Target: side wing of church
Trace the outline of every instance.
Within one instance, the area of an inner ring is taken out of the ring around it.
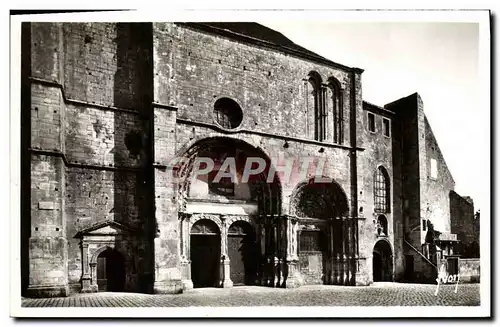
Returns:
[[[25,296],[65,296],[74,292],[119,291],[154,293],[178,293],[194,287],[234,287],[245,285],[292,288],[307,284],[368,285],[377,281],[435,282],[441,261],[456,270],[456,244],[460,242],[452,225],[473,211],[473,204],[454,192],[454,182],[424,113],[423,102],[417,93],[381,107],[362,99],[362,70],[335,63],[293,43],[282,34],[255,23],[154,23],[24,23],[22,27],[21,248],[22,291]]]

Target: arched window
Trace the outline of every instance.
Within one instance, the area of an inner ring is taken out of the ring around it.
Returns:
[[[315,71],[309,73],[308,81],[311,87],[310,97],[312,101],[311,105],[314,109],[314,139],[321,142],[327,140],[326,126],[327,110],[326,112],[325,105],[326,89],[323,88],[321,76]]]
[[[324,85],[322,79],[318,72],[313,71],[308,74],[308,78],[304,80],[307,97],[307,109],[311,116],[307,119],[311,119],[314,112],[314,139],[321,142],[327,141],[341,144],[343,137],[343,129],[342,92],[340,82],[333,77],[328,78],[328,82]]]
[[[379,167],[376,172],[375,176],[374,185],[374,206],[375,212],[384,212],[382,213],[390,212],[390,184],[389,177],[386,170],[382,167]]]
[[[386,218],[384,215],[380,215],[377,220],[377,235],[380,236],[388,236],[388,223]]]
[[[332,116],[333,134],[333,143],[342,143],[343,135],[343,122],[342,99],[341,88],[340,84],[335,78],[331,77],[328,80],[328,87],[329,91],[327,100],[329,109],[331,107]]]

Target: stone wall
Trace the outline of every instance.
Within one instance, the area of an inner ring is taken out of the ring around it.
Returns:
[[[154,23],[155,104],[176,109],[175,148],[167,147],[170,158],[175,154],[181,155],[197,142],[206,138],[231,138],[243,141],[260,150],[269,157],[300,161],[306,157],[326,160],[327,164],[321,174],[332,178],[340,185],[347,196],[350,208],[357,214],[357,205],[352,194],[357,187],[353,182],[353,162],[350,147],[354,145],[361,146],[365,139],[351,135],[352,125],[361,120],[361,82],[354,83],[352,72],[319,64],[252,45],[197,30],[191,26],[163,23]],[[343,91],[342,101],[344,138],[341,146],[333,145],[333,137],[324,142],[316,142],[311,132],[314,127],[307,104],[307,86],[305,81],[312,70],[320,74],[324,82],[330,77],[335,77],[341,84]],[[223,130],[214,120],[213,109],[215,101],[223,96],[236,100],[242,109],[243,119],[241,126],[232,131]],[[316,174],[313,168],[305,178],[293,175],[289,179],[281,174],[282,200],[282,213],[288,213],[290,197],[297,185]],[[165,209],[164,217],[172,224],[176,218],[176,211]],[[175,138],[162,131],[158,131],[164,138]],[[166,148],[160,150],[167,161]],[[162,208],[171,207],[161,203]],[[357,91],[352,93],[353,86]]]
[[[465,283],[476,283],[480,282],[480,260],[477,258],[473,259],[472,257],[467,259],[459,259],[459,268],[460,282]]]
[[[364,204],[363,211],[366,218],[366,225],[365,230],[367,233],[366,237],[369,241],[366,243],[367,247],[362,249],[364,254],[369,259],[368,263],[371,268],[372,263],[373,249],[376,243],[381,238],[377,233],[377,220],[380,214],[386,217],[388,224],[388,235],[382,238],[387,238],[392,247],[393,253],[394,279],[399,280],[404,272],[403,237],[401,215],[401,198],[397,192],[399,190],[395,184],[396,180],[395,171],[393,163],[393,148],[394,138],[400,134],[392,135],[397,125],[394,113],[379,107],[365,103],[364,108],[363,124],[358,129],[358,133],[365,137],[364,143],[365,149],[362,155],[362,160],[359,165],[364,168],[362,177],[363,185],[359,193],[364,199]],[[387,172],[389,179],[389,206],[388,211],[384,213],[375,211],[374,202],[374,193],[375,175],[380,166]],[[371,132],[368,127],[368,113],[374,114],[375,120],[375,132]],[[388,121],[390,125],[390,132],[389,136],[384,135],[383,127],[383,119]]]
[[[479,251],[480,235],[478,219],[480,218],[475,217],[474,206],[472,200],[461,196],[452,190],[450,193],[450,206],[451,228],[451,233],[457,234],[457,238],[460,242],[457,246],[456,253],[461,255],[462,257],[471,258],[478,258],[480,254]]]
[[[417,93],[408,97],[400,99],[384,106],[397,114],[393,123],[393,129],[399,137],[394,141],[399,147],[393,146],[395,167],[399,172],[400,178],[396,179],[396,186],[401,182],[400,187],[402,198],[402,221],[404,226],[405,238],[411,243],[418,246],[420,245],[421,231],[420,224],[420,164],[419,160],[420,150],[418,116],[418,107],[421,100]]]
[[[23,290],[29,289],[32,295],[65,295],[71,290],[78,291],[81,283],[83,263],[79,233],[105,221],[114,221],[137,232],[136,240],[116,243],[116,249],[129,252],[126,289],[132,291],[178,292],[183,289],[182,272],[187,263],[185,245],[180,243],[179,200],[182,196],[173,174],[175,159],[206,138],[240,140],[272,159],[300,163],[307,158],[326,163],[320,171],[312,164],[305,177],[295,173],[288,177],[280,172],[280,212],[290,214],[290,199],[299,184],[315,176],[325,176],[334,180],[346,195],[349,218],[359,218],[359,272],[356,284],[370,284],[372,277],[371,257],[377,239],[373,203],[373,183],[376,169],[381,165],[387,170],[391,186],[391,209],[386,215],[389,225],[388,239],[393,248],[396,280],[400,279],[404,269],[404,230],[407,240],[418,249],[422,241],[421,218],[430,220],[445,231],[450,232],[448,195],[454,184],[423,111],[423,104],[417,93],[386,106],[388,110],[374,106],[365,108],[376,113],[376,134],[367,131],[367,119],[362,100],[361,70],[334,64],[326,64],[255,44],[241,37],[228,37],[206,29],[202,31],[192,24],[152,23],[28,23],[23,25],[23,69],[22,102],[23,114],[23,176],[30,176],[23,185],[23,229],[23,245],[22,250]],[[309,100],[311,87],[307,79],[311,71],[318,73],[323,83],[334,77],[342,91],[339,99],[343,131],[341,141],[334,143],[332,108],[327,111],[327,138],[324,142],[314,141],[314,111]],[[242,124],[234,130],[223,129],[214,119],[214,102],[223,97],[234,99],[243,110]],[[321,280],[320,258],[316,258],[306,264],[302,255],[302,268],[306,267],[311,282]],[[431,157],[438,162],[438,178],[434,180],[428,177]],[[391,134],[388,138],[382,134],[382,116],[390,120]],[[154,286],[147,290],[142,286],[153,280]]]
[[[238,42],[219,36],[202,33],[184,25],[179,26],[171,23],[155,23],[155,45],[157,49],[155,63],[155,77],[157,88],[155,102],[178,107],[178,117],[187,120],[213,124],[213,104],[219,97],[228,97],[237,101],[243,110],[244,116],[241,129],[311,139],[311,135],[308,131],[313,129],[313,121],[308,121],[308,117],[306,101],[307,97],[303,79],[307,79],[310,71],[318,72],[325,83],[330,76],[336,78],[344,90],[344,145],[349,143],[350,76],[348,71],[332,68],[287,55]]]
[[[141,231],[141,238],[150,233],[152,222],[149,213],[152,207],[151,186],[150,152],[148,148],[152,98],[151,55],[151,30],[149,24],[93,23],[31,23],[24,30],[24,39],[28,40],[31,51],[23,54],[25,63],[29,63],[31,70],[26,79],[31,86],[29,93],[25,91],[22,97],[29,99],[31,118],[30,149],[32,170],[30,195],[32,206],[30,220],[33,227],[30,237],[30,255],[29,290],[31,295],[47,295],[45,290],[60,287],[62,294],[67,294],[68,286],[75,291],[79,290],[82,273],[82,251],[77,234],[80,230],[107,220],[114,220]],[[49,246],[59,253],[50,260],[51,268],[38,262],[38,246]],[[138,257],[147,258],[137,275],[153,273],[151,245]],[[129,283],[128,289],[133,290],[139,286]],[[47,214],[55,218],[50,220],[46,219]]]
[[[420,154],[421,162],[421,174],[420,178],[421,192],[421,219],[430,220],[434,226],[435,230],[445,233],[450,233],[450,193],[454,188],[455,183],[447,166],[442,153],[440,149],[427,119],[424,114],[424,121],[423,128],[419,130],[420,137],[424,136],[425,146],[423,150]],[[437,176],[433,178],[431,170],[431,160],[435,160],[437,167]]]

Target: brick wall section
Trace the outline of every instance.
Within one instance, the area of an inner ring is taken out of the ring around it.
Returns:
[[[148,104],[144,102],[144,98],[149,96],[149,90],[144,84],[151,69],[148,59],[151,45],[147,42],[150,38],[149,24],[131,23],[65,23],[63,27],[64,35],[64,88],[68,98],[104,105],[139,111],[143,110]]]
[[[403,227],[409,241],[419,249],[424,234],[419,229],[421,216],[429,218],[450,231],[448,194],[453,188],[453,182],[424,114],[422,101],[417,93],[386,106],[397,114],[391,118],[393,138],[383,137],[380,115],[377,120],[378,135],[369,134],[362,101],[361,70],[331,67],[195,29],[192,25],[165,23],[33,23],[30,28],[31,66],[30,94],[32,166],[31,179],[31,229],[40,228],[30,239],[30,284],[35,288],[49,286],[50,292],[66,293],[67,279],[73,289],[77,291],[81,272],[81,254],[76,232],[109,218],[141,231],[135,240],[125,240],[116,246],[131,253],[128,263],[127,290],[138,290],[141,279],[154,278],[156,292],[176,292],[182,289],[177,188],[170,169],[171,160],[202,139],[222,137],[242,140],[260,150],[267,156],[299,160],[305,157],[326,158],[327,165],[322,175],[333,178],[347,195],[350,216],[364,217],[359,228],[360,269],[357,283],[368,284],[372,278],[371,257],[376,239],[373,208],[373,178],[378,165],[384,165],[391,178],[391,211],[388,215],[390,240],[395,252],[395,274],[400,277],[403,267]],[[342,87],[343,135],[342,146],[333,145],[331,112],[328,121],[329,138],[325,143],[313,142],[314,121],[311,108],[307,101],[309,89],[305,80],[311,71],[318,72],[325,83],[330,76],[336,78]],[[243,110],[243,122],[237,130],[229,132],[218,127],[213,118],[213,103],[222,96],[236,100]],[[282,180],[282,213],[288,214],[291,194],[304,179],[293,175],[290,180]],[[40,252],[48,243],[55,254],[51,263],[56,272],[49,276],[45,274]],[[428,180],[430,157],[438,158],[438,181]],[[433,215],[427,213],[428,204],[439,203]],[[426,263],[417,260],[414,265],[427,270]],[[316,174],[312,170],[306,179]]]
[[[170,135],[170,127],[162,131],[162,126],[155,123],[155,133],[161,133],[161,137],[155,136],[155,163],[158,162],[158,151],[167,156],[173,156],[169,142],[175,139],[178,156],[197,141],[209,137],[228,137],[242,140],[263,151],[267,156],[300,159],[307,156],[327,159],[327,167],[323,175],[333,178],[342,188],[348,197],[349,207],[356,213],[357,204],[352,202],[352,192],[358,188],[353,184],[351,158],[348,150],[339,148],[288,140],[288,148],[283,147],[285,140],[273,136],[257,135],[253,132],[259,132],[312,140],[314,127],[311,117],[311,108],[307,108],[307,84],[303,81],[310,71],[317,71],[325,82],[331,75],[339,80],[343,89],[343,145],[354,145],[350,131],[351,125],[363,118],[358,117],[362,109],[360,75],[353,84],[351,72],[339,70],[221,37],[199,32],[187,27],[166,23],[153,23],[155,52],[154,69],[154,99],[156,103],[178,108],[175,136]],[[213,104],[219,97],[229,97],[237,101],[243,111],[243,121],[237,133],[219,132],[213,118]],[[176,221],[176,213],[166,199],[159,203],[158,196],[168,199],[173,195],[161,190],[158,181],[162,180],[166,186],[162,171],[156,168],[157,215]],[[282,180],[282,213],[288,213],[290,196],[298,184],[305,181],[294,176],[289,180]],[[177,226],[169,224],[172,237],[176,237]],[[357,143],[364,144],[361,137]],[[370,275],[364,268],[363,274]],[[350,93],[354,86],[356,93]],[[330,115],[329,122],[334,128]],[[172,121],[165,117],[163,121]],[[354,105],[356,110],[349,110]],[[359,242],[364,243],[364,236]]]
[[[404,231],[406,235],[406,239],[418,248],[420,245],[420,189],[419,182],[420,178],[419,145],[418,121],[417,112],[418,100],[419,96],[415,94],[386,105],[385,107],[398,115],[393,123],[395,128],[400,131],[400,148],[394,148],[393,150],[398,152],[401,164],[400,168],[401,178],[403,223],[405,227]]]
[[[62,47],[62,23],[44,23],[38,22],[36,23],[31,23],[31,29],[30,33],[31,37],[31,61],[32,65],[31,70],[31,76],[58,82],[62,81],[63,70],[61,65],[64,54]]]
[[[477,259],[459,259],[459,267],[460,283],[476,283],[480,282],[480,260],[476,258]]]
[[[181,292],[183,287],[181,279],[180,260],[179,222],[178,211],[178,202],[177,185],[175,182],[172,167],[175,163],[176,138],[175,128],[177,113],[175,110],[169,110],[162,108],[154,108],[154,161],[155,165],[154,172],[155,205],[156,229],[157,237],[154,244],[155,270],[155,282],[154,289],[155,293],[174,293]],[[159,48],[155,47],[155,51]]]
[[[401,134],[402,134],[400,121],[396,115],[392,117],[391,124],[392,154],[392,165],[393,169],[392,188],[392,211],[395,240],[394,246],[395,264],[395,280],[399,281],[404,278],[405,264],[405,248],[404,241],[405,225],[403,213],[403,198],[402,183],[403,179],[402,172]]]
[[[62,217],[63,205],[62,191],[64,187],[61,174],[64,168],[64,164],[60,158],[40,155],[32,156],[31,173],[32,186],[31,197],[31,215],[36,218],[31,221],[30,253],[30,273],[29,278],[30,294],[37,296],[48,294],[57,295],[64,295],[66,292],[65,288],[67,284],[67,245],[65,229],[65,222]],[[43,287],[51,289],[43,292],[39,289]]]
[[[402,239],[399,245],[402,252],[399,259],[403,262],[403,277],[399,271],[398,277],[413,280],[420,280],[433,277],[436,272],[434,267],[422,257],[420,253],[414,251],[411,247],[404,243],[405,239],[420,252],[421,250],[422,238],[426,236],[422,228],[420,219],[421,211],[421,193],[420,188],[421,162],[420,155],[425,144],[421,135],[423,112],[423,104],[419,95],[417,93],[383,106],[396,113],[393,122],[394,139],[393,146],[394,180],[394,192],[399,192],[401,213],[400,220],[401,225],[400,230]],[[413,256],[414,268],[412,272],[408,270],[403,255]]]
[[[94,165],[108,167],[133,167],[138,168],[144,165],[147,161],[147,156],[145,142],[147,135],[142,124],[140,116],[136,114],[104,110],[96,108],[77,106],[70,104],[66,106],[66,133],[65,137],[66,155],[68,162],[73,163]],[[140,143],[137,150],[127,142],[128,138],[133,139],[135,136]]]
[[[151,235],[152,217],[149,213],[152,209],[152,184],[149,141],[152,94],[151,24],[94,23],[32,23],[31,28],[31,77],[35,78],[31,86],[31,148],[51,153],[41,159],[32,159],[32,163],[45,168],[36,170],[38,175],[31,177],[31,186],[46,182],[59,184],[57,197],[61,199],[57,206],[59,217],[59,233],[63,239],[58,243],[60,254],[56,258],[64,257],[60,266],[64,266],[64,283],[59,294],[66,294],[68,275],[71,288],[77,291],[82,272],[81,265],[81,249],[76,234],[79,230],[108,219],[114,220],[132,228],[138,228],[140,235],[135,241],[122,243],[141,263],[139,269],[126,269],[135,276],[127,276],[127,290],[138,290],[139,280],[153,271],[151,248],[146,235]],[[47,280],[40,279],[44,270],[37,268],[36,245],[45,246],[46,238],[50,240],[57,235],[46,232],[30,243],[30,287],[43,296],[41,289],[46,288]],[[46,215],[38,209],[31,212],[31,224],[39,226],[39,231],[52,231],[53,224],[43,220]],[[43,206],[50,207],[47,198],[32,190],[32,203],[44,202]],[[54,294],[53,286],[63,279],[57,275],[48,290]],[[61,153],[67,161],[68,167],[63,164]],[[59,160],[57,165],[49,164],[54,160]]]
[[[32,296],[63,295],[68,294],[67,273],[67,242],[63,210],[64,206],[65,177],[63,160],[59,157],[32,154],[30,158],[31,164],[31,189],[30,194],[31,210],[30,214],[29,263],[29,279],[27,293]],[[43,152],[62,152],[63,124],[64,111],[62,107],[62,98],[59,90],[53,87],[38,85],[31,85],[29,93],[31,118],[31,135],[29,147]],[[54,24],[32,23],[28,32],[30,37],[31,56],[29,60],[31,64],[31,76],[51,81],[59,82],[61,74],[60,60],[61,56],[60,24]]]
[[[148,111],[152,98],[148,96],[150,81],[147,77],[151,53],[148,45],[147,26],[136,24],[108,23],[90,23],[74,24],[64,24],[64,42],[66,54],[64,64],[64,90],[67,98],[84,102],[80,104],[66,103],[66,158],[70,164],[95,166],[99,169],[79,168],[68,168],[67,214],[68,224],[68,236],[74,236],[78,231],[105,220],[113,220],[140,231],[136,241],[126,241],[115,244],[118,250],[142,262],[139,268],[133,265],[134,260],[126,260],[126,290],[135,291],[140,289],[139,280],[152,273],[152,253],[147,238],[152,223],[150,214],[151,206],[147,198],[151,186],[147,170],[149,155],[147,144],[149,135]],[[70,282],[77,285],[81,266],[81,252],[77,238],[71,238],[69,248]],[[92,107],[93,104],[133,111],[128,112]],[[109,172],[101,169],[117,168]]]
[[[474,251],[474,243],[479,244],[480,236],[477,226],[476,218],[474,216],[474,205],[472,200],[462,197],[454,191],[450,191],[450,206],[451,228],[451,233],[457,234],[457,238],[460,242],[457,247],[457,252],[463,256],[468,257],[479,257],[478,251]],[[478,245],[476,249],[479,249]]]
[[[64,102],[59,88],[42,86],[43,85],[32,84],[31,87],[31,138],[31,148],[62,152],[63,150],[63,142],[61,142],[63,132]]]
[[[387,105],[385,107],[396,112],[401,135],[401,167],[403,203],[403,216],[405,227],[406,239],[420,252],[426,233],[422,228],[422,219],[430,220],[434,225],[436,230],[450,233],[450,211],[449,193],[454,187],[454,181],[448,169],[431,128],[425,116],[423,102],[420,96],[416,93]],[[417,253],[408,246],[407,253],[413,255],[415,260],[415,270],[420,272],[420,276],[415,276],[420,280],[433,280],[436,270]],[[436,179],[431,178],[430,158],[436,159],[438,170]]]
[[[394,259],[394,279],[399,280],[404,272],[404,257],[402,249],[403,245],[403,224],[401,220],[401,198],[397,191],[400,191],[400,185],[395,186],[396,176],[393,154],[395,152],[394,147],[394,139],[400,136],[392,132],[397,128],[397,124],[395,120],[395,115],[371,105],[365,103],[364,107],[362,124],[358,126],[358,135],[363,135],[365,150],[362,154],[362,163],[359,164],[362,168],[362,183],[359,194],[363,197],[364,207],[363,211],[366,218],[366,246],[363,250],[366,257],[371,259],[373,254],[373,248],[378,240],[376,223],[379,215],[383,214],[387,218],[388,226],[388,240],[392,246]],[[389,212],[383,213],[375,212],[374,205],[374,190],[375,174],[380,167],[383,167],[387,172],[389,176],[390,190],[390,207]],[[368,128],[368,112],[375,114],[375,132],[370,132]],[[388,119],[391,127],[391,133],[389,137],[384,135],[383,130],[383,120]],[[370,268],[373,260],[368,260]]]
[[[31,216],[36,218],[31,220],[30,250],[29,254],[30,260],[29,291],[33,296],[52,295],[63,295],[67,293],[67,243],[65,229],[65,222],[62,215],[64,202],[63,194],[64,186],[63,172],[64,164],[60,158],[40,155],[41,156],[32,156],[31,165],[31,179],[32,183],[31,198]],[[44,287],[49,289],[45,291],[39,290]]]
[[[450,233],[450,193],[454,188],[455,183],[447,166],[443,155],[440,150],[437,142],[427,119],[424,114],[424,119],[423,128],[419,131],[420,137],[424,136],[424,149],[420,152],[421,164],[424,168],[421,172],[420,180],[421,190],[421,218],[430,220],[433,224],[436,231]],[[435,159],[437,163],[437,179],[431,178],[431,159]]]
[[[350,89],[348,72],[330,68],[275,52],[233,41],[222,37],[198,32],[189,28],[168,23],[155,23],[155,46],[159,49],[155,63],[155,77],[156,81],[155,102],[179,107],[178,117],[206,123],[213,123],[213,104],[219,97],[229,97],[237,101],[243,109],[244,117],[240,128],[303,138],[307,137],[306,128],[306,97],[303,79],[307,78],[309,71],[317,71],[325,82],[330,75],[339,80],[344,89],[344,119],[345,137],[344,144],[348,143],[349,131],[349,105]]]

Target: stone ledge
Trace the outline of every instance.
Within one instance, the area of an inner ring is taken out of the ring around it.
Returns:
[[[69,294],[69,287],[67,283],[62,285],[33,285],[29,286],[26,292],[26,297],[31,298],[37,298],[60,297],[67,297]]]
[[[180,280],[173,280],[169,281],[160,281],[154,282],[153,291],[154,294],[176,294],[183,293],[184,287],[184,283]]]

